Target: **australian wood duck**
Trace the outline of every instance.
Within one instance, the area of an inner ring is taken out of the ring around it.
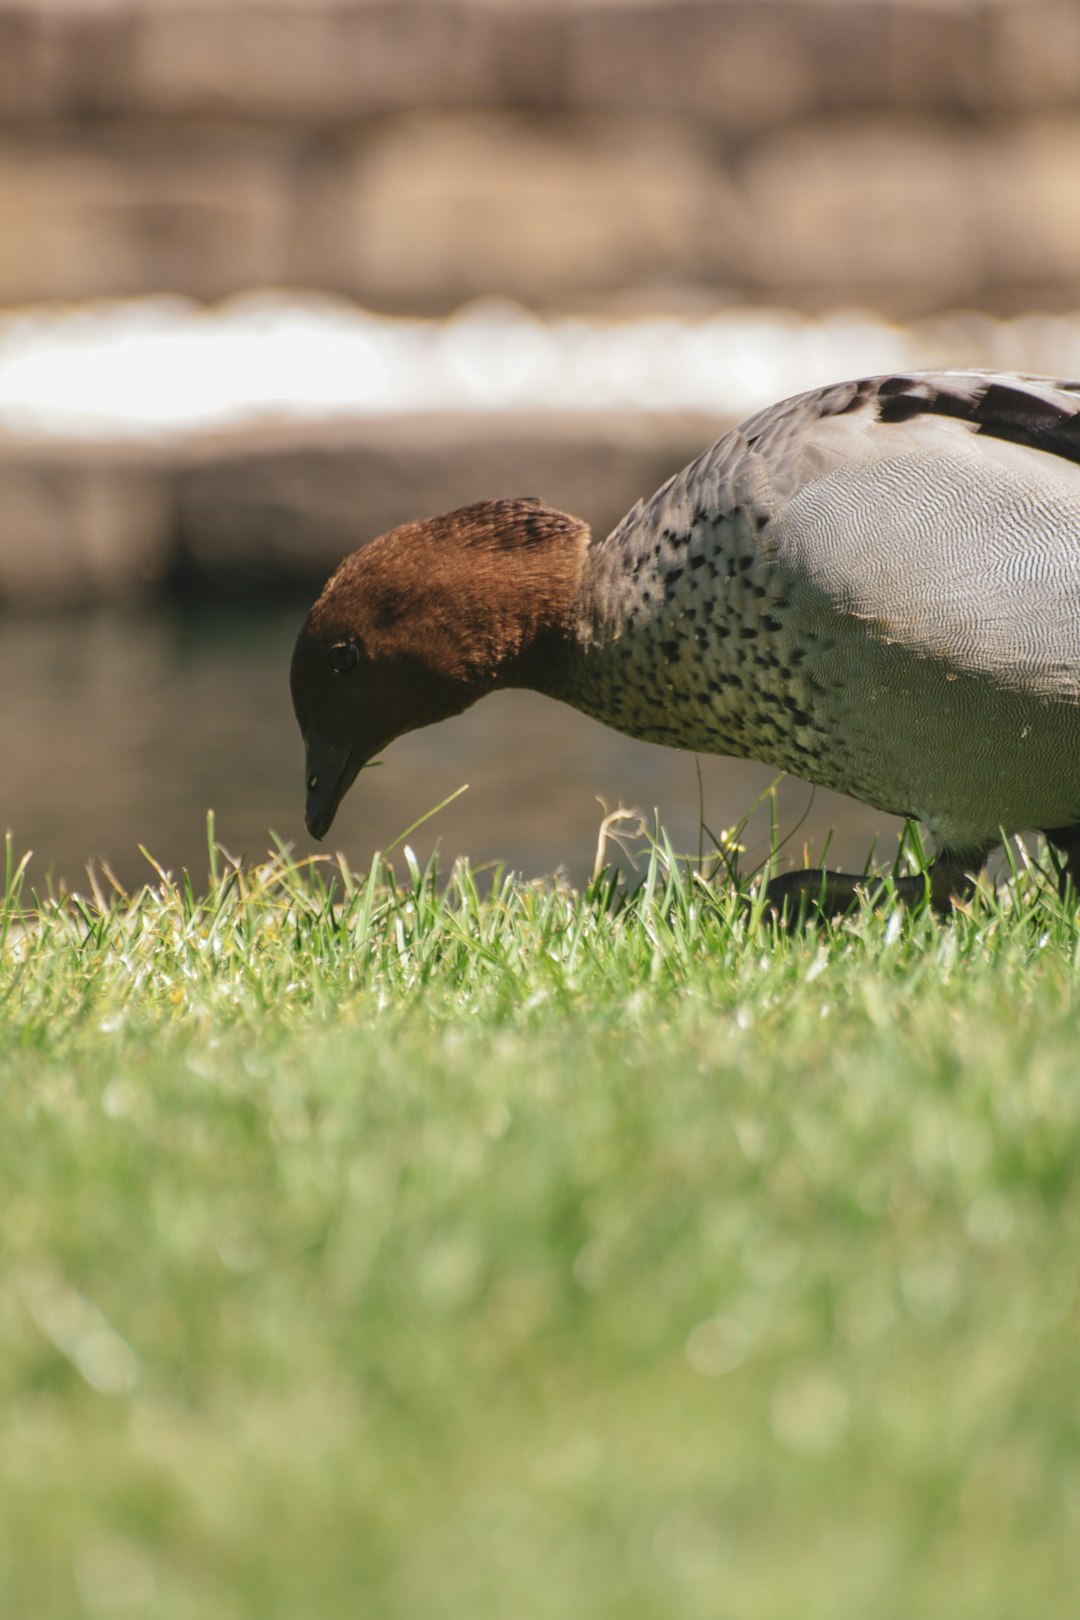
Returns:
[[[930,891],[937,906],[964,891],[1003,832],[1038,828],[1063,853],[1067,872],[1080,881],[1080,384],[1009,375],[948,372],[873,377],[809,392],[766,409],[723,437],[598,541],[583,522],[531,499],[489,501],[395,529],[345,559],[311,609],[292,658],[292,699],[306,746],[308,828],[322,838],[359,770],[398,735],[460,712],[492,689],[520,686],[550,694],[633,736],[686,749],[753,758],[927,826],[937,844]],[[834,910],[851,900],[857,880],[840,873],[800,872],[774,882],[775,898],[804,892]],[[906,899],[926,892],[914,877],[900,885]]]

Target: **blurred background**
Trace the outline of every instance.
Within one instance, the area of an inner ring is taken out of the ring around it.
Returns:
[[[483,497],[529,492],[582,515],[600,532],[747,411],[803,387],[881,370],[945,363],[1080,374],[1080,9],[1075,0],[0,0],[0,811],[37,876],[85,888],[85,861],[104,856],[125,883],[149,877],[140,842],[164,865],[205,872],[205,810],[232,853],[260,857],[274,831],[304,853],[302,757],[286,686],[292,642],[309,600],[342,554],[395,522]],[[503,694],[461,720],[402,741],[352,790],[330,840],[358,866],[465,781],[471,788],[410,841],[539,875],[561,864],[578,880],[591,869],[602,803],[657,809],[681,848],[698,849],[700,815],[714,832],[738,822],[770,784],[771,772],[720,760],[695,760],[628,741],[542,699]],[[895,851],[896,822],[789,780],[779,789],[780,834],[840,862]],[[744,839],[753,865],[767,849],[768,811],[759,810]]]

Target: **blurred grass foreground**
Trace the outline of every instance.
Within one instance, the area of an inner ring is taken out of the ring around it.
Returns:
[[[137,893],[34,905],[11,861],[0,921],[0,1157],[5,1195],[0,1371],[3,1613],[13,1616],[225,1620],[617,1617],[621,1620],[932,1617],[1072,1616],[1080,1570],[1080,1419],[1076,1399],[1080,1129],[1076,1068],[1078,919],[1035,868],[943,923],[883,907],[830,930],[778,933],[753,904],[672,864],[661,843],[632,894],[600,876],[586,893],[507,880],[483,899],[467,866],[441,886],[406,853],[400,871],[215,864],[208,889],[164,876]]]

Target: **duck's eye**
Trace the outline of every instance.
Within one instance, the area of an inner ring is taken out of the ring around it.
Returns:
[[[331,667],[336,673],[343,674],[348,672],[354,668],[358,661],[358,648],[354,642],[349,641],[335,644],[329,649],[328,658]]]

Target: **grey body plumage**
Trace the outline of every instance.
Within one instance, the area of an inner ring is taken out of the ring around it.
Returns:
[[[767,410],[720,440],[589,551],[583,577],[581,647],[564,692],[571,702],[620,729],[674,746],[749,756],[928,825],[940,849],[977,864],[1004,830],[1069,828],[1080,821],[1080,399],[1077,385],[948,371],[934,376],[875,378],[810,393]]]

